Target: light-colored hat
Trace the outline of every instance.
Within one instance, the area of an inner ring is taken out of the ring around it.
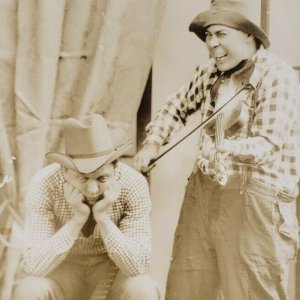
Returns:
[[[124,154],[132,147],[132,143],[129,142],[120,146],[116,149],[113,144],[107,126],[105,119],[100,114],[93,114],[82,120],[78,120],[74,118],[70,118],[65,121],[63,131],[64,129],[64,139],[65,153],[53,152],[46,153],[46,157],[52,162],[56,162],[67,168],[73,169],[82,173],[90,173],[105,165],[110,163]]]
[[[190,31],[195,33],[201,40],[205,42],[205,34],[206,28],[212,25],[223,25],[240,30],[253,36],[261,42],[265,48],[268,48],[270,44],[269,40],[265,32],[257,25],[255,23],[253,10],[256,8],[255,3],[257,6],[257,0],[211,0],[211,9],[203,12],[196,16],[190,25],[189,28]]]

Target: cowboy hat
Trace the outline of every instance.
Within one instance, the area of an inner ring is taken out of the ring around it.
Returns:
[[[107,126],[105,119],[100,114],[93,114],[81,120],[70,118],[65,121],[63,129],[64,133],[64,139],[65,153],[55,152],[50,152],[45,155],[50,160],[48,161],[56,162],[67,168],[73,169],[82,173],[89,173],[93,172],[99,168],[112,162],[128,151],[132,147],[132,143],[129,142],[120,146],[116,149],[113,144]]]
[[[192,22],[189,27],[189,31],[194,32],[204,43],[206,38],[205,34],[206,28],[212,25],[222,25],[226,26],[242,31],[251,35],[255,37],[259,41],[260,41],[265,48],[268,48],[270,44],[269,40],[266,34],[259,26],[255,24],[253,10],[257,4],[257,0],[211,0],[211,9],[205,11],[196,16]]]

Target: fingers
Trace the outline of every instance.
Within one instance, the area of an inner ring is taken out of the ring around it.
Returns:
[[[119,197],[121,192],[121,188],[119,183],[115,180],[107,187],[107,188],[104,192],[103,197],[104,195],[103,199],[97,202],[93,205],[93,211],[94,215],[98,215],[102,213],[107,213],[109,209]]]
[[[224,139],[220,145],[219,144],[218,151],[221,153],[225,155],[231,154],[232,150],[232,146],[230,141],[225,139]]]
[[[133,161],[133,165],[135,169],[139,171],[146,170],[149,164],[151,159],[152,159],[151,156],[147,155],[147,153],[145,153],[139,152],[135,157]]]
[[[121,190],[120,185],[115,179],[108,187],[104,192],[104,200],[107,200],[113,202],[118,199]]]
[[[74,204],[78,204],[83,202],[84,201],[84,197],[81,192],[70,184],[66,182],[65,182],[63,186],[64,190],[64,195],[67,202]]]
[[[137,154],[134,158],[133,161],[133,165],[136,170],[146,172],[150,170],[149,167],[150,164],[151,166],[151,161],[152,161],[158,156],[159,150],[159,146],[157,143],[153,143],[151,144],[145,144],[144,146]]]

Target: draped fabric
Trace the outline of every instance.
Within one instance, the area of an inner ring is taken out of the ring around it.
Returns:
[[[155,44],[163,14],[166,1],[156,0],[84,0],[0,0],[0,99],[1,103],[0,120],[0,214],[1,219],[0,230],[1,238],[8,238],[11,230],[11,224],[17,218],[12,216],[12,211],[16,212],[22,221],[22,204],[27,185],[32,175],[46,164],[44,156],[46,152],[62,150],[61,122],[68,117],[82,117],[92,113],[101,113],[107,120],[115,143],[119,144],[131,138],[137,113],[151,67]],[[10,292],[5,274],[10,273],[0,266],[0,299],[8,299]],[[0,243],[0,265],[4,267],[9,248]]]

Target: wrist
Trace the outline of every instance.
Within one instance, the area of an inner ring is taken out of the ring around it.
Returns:
[[[228,144],[229,154],[235,156],[237,156],[239,153],[239,148],[240,148],[239,146],[240,144],[238,140],[228,140]]]
[[[160,139],[153,138],[147,137],[149,138],[146,138],[142,144],[144,145],[142,146],[153,145],[159,148],[162,144],[164,142]]]
[[[100,226],[109,223],[107,222],[111,222],[111,219],[107,213],[100,213],[102,214],[97,214],[97,216],[94,215],[95,221],[96,219],[97,224],[101,225]]]
[[[70,233],[73,239],[77,239],[80,233],[83,226],[84,226],[85,222],[82,221],[84,220],[80,220],[76,218],[75,217],[75,216],[69,220],[68,224],[70,231]]]
[[[78,213],[78,214],[75,213],[72,219],[71,219],[74,225],[80,226],[82,227],[84,225],[88,218],[88,215],[86,216]]]
[[[160,144],[156,141],[148,141],[150,142],[146,142],[143,146],[145,148],[156,149],[154,150],[158,151],[160,147]]]

